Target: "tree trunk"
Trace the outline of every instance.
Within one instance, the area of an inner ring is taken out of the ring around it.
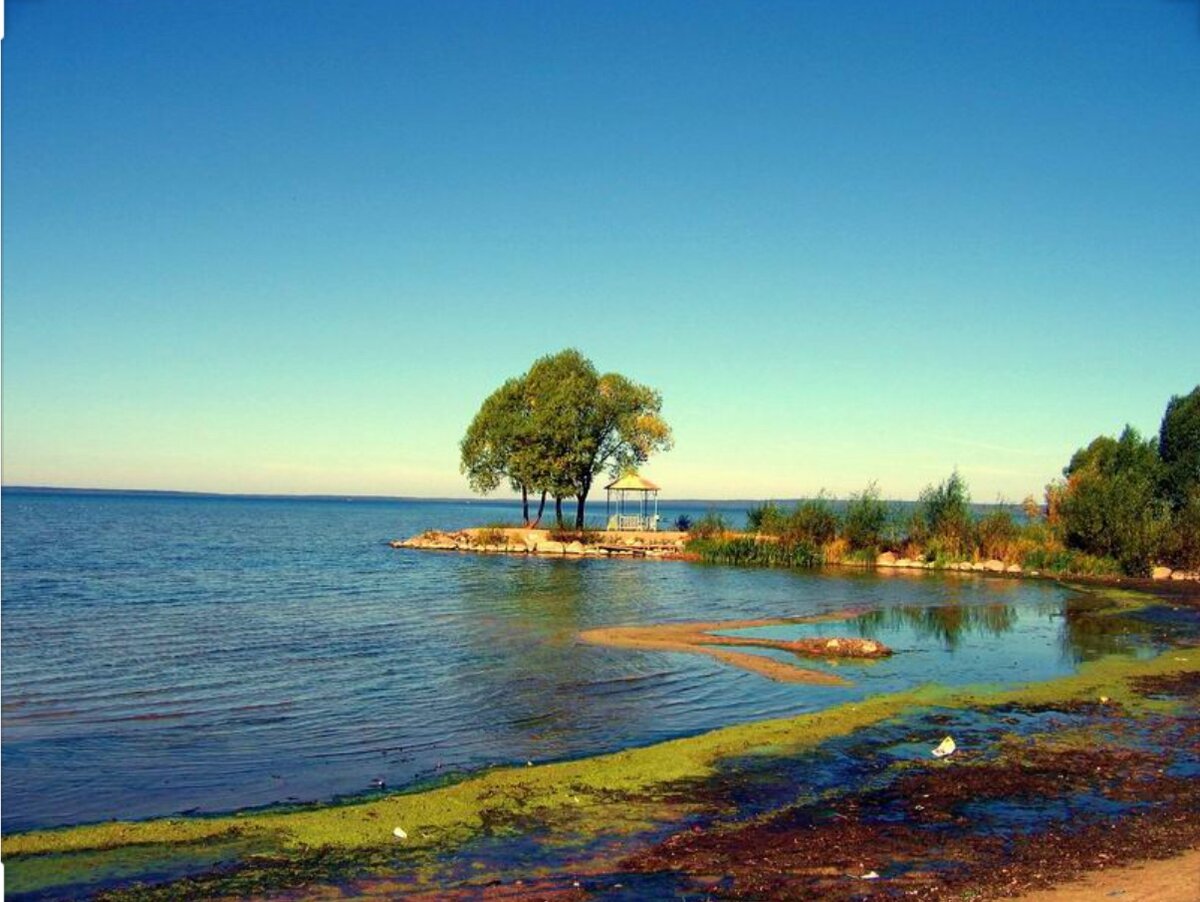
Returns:
[[[529,528],[537,528],[542,518],[547,496],[547,491],[542,490],[536,517],[530,525],[529,523]]]
[[[576,518],[575,528],[581,532],[584,528],[585,507],[588,489],[584,489],[578,496]]]
[[[528,489],[523,485],[521,489],[522,499],[523,521],[524,526],[528,528],[530,524],[528,496]]]
[[[557,526],[559,529],[563,529],[564,525],[562,507],[562,496],[555,496],[555,506]]]

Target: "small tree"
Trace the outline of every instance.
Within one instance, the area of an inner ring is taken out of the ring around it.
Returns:
[[[878,485],[872,481],[861,493],[851,495],[845,514],[844,535],[852,549],[865,549],[876,548],[880,545],[889,516],[888,504],[881,500]]]
[[[918,501],[917,513],[929,538],[939,543],[945,551],[955,555],[963,555],[971,544],[972,517],[970,511],[970,499],[966,483],[955,469],[947,480],[935,487],[931,485],[921,491]]]

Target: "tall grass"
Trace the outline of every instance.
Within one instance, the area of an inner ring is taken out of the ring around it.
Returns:
[[[707,563],[722,564],[806,568],[820,566],[825,560],[820,548],[806,542],[791,543],[747,536],[738,536],[727,538],[706,538],[689,542],[687,549]]]

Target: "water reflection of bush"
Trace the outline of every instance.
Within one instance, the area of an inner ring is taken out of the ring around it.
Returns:
[[[855,622],[862,635],[872,637],[885,630],[909,627],[921,639],[935,639],[952,651],[970,634],[999,638],[1015,629],[1020,619],[1019,606],[1007,604],[974,605],[953,603],[939,606],[922,606],[908,605],[883,607],[855,617]],[[1091,660],[1111,654],[1129,654],[1136,646],[1149,647],[1153,636],[1153,624],[1129,615],[1122,615],[1084,595],[1059,602],[1032,606],[1037,616],[1061,618],[1062,625],[1058,639],[1061,652],[1065,658],[1077,662]]]
[[[905,627],[911,628],[920,639],[938,639],[951,651],[959,645],[964,635],[971,632],[984,635],[999,636],[1014,629],[1018,619],[1016,607],[1012,605],[996,604],[982,606],[953,604],[941,606],[889,606],[871,611],[855,618],[855,624],[864,636],[875,637],[880,631]]]

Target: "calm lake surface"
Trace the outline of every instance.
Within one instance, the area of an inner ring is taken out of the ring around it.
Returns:
[[[1026,681],[1071,672],[1082,659],[1113,651],[1147,654],[1154,643],[1135,634],[1094,633],[1071,614],[1078,597],[1054,584],[955,576],[752,570],[646,560],[565,560],[398,551],[385,543],[430,527],[453,528],[516,518],[516,508],[483,503],[295,500],[5,492],[3,498],[3,830],[8,831],[109,819],[220,811],[287,801],[325,800],[371,792],[374,780],[392,789],[489,764],[547,760],[609,751],[755,719],[793,714],[925,682]],[[852,687],[781,685],[701,656],[601,648],[576,642],[577,631],[594,626],[682,620],[794,616],[851,609],[861,614],[845,624],[754,631],[765,635],[859,635],[877,637],[898,651],[889,661],[840,665]],[[740,525],[744,506],[728,511]]]

